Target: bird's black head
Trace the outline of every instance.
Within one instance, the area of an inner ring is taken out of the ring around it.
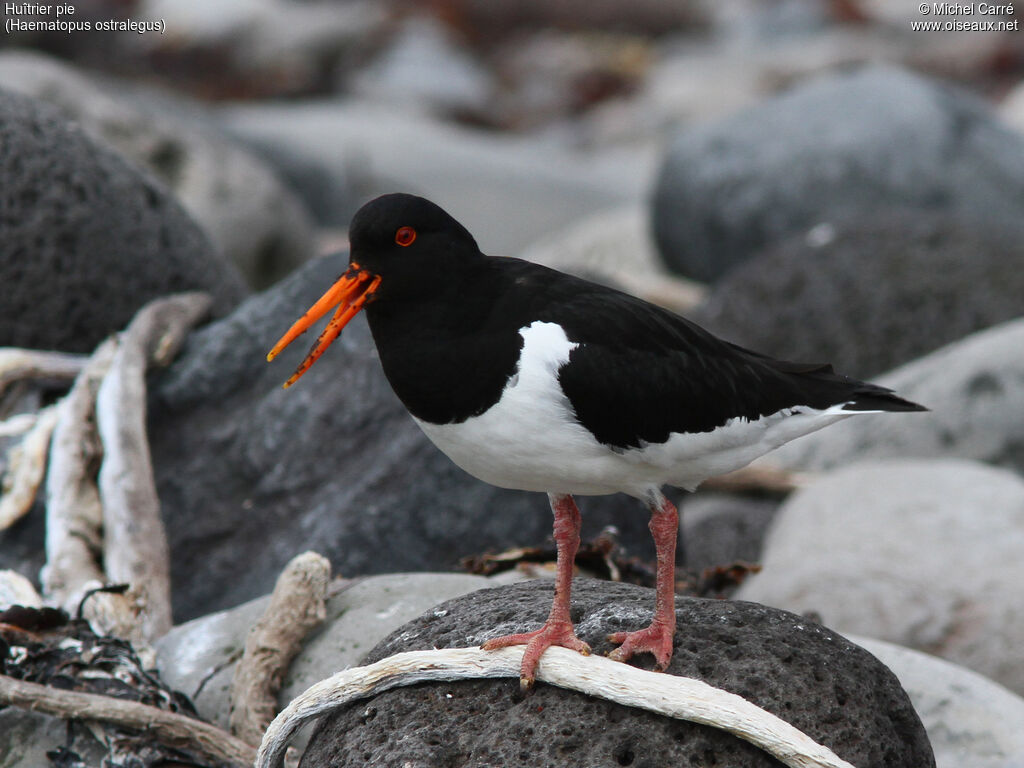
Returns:
[[[349,231],[351,262],[360,268],[381,277],[381,296],[402,292],[406,286],[420,289],[436,274],[443,271],[450,279],[461,263],[478,258],[480,253],[474,237],[457,221],[440,207],[427,199],[404,193],[394,193],[381,196],[365,204],[353,217]]]
[[[450,292],[457,293],[462,279],[468,279],[469,265],[480,262],[483,258],[473,237],[463,226],[437,205],[423,198],[407,194],[396,193],[381,196],[365,204],[354,216],[350,228],[350,265],[345,274],[294,324],[269,353],[268,360],[272,360],[279,352],[330,310],[335,309],[334,315],[305,360],[285,386],[289,386],[305,372],[339,334],[342,328],[366,305],[372,302],[391,305]]]

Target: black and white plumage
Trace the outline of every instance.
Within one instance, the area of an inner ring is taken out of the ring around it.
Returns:
[[[518,259],[484,256],[468,231],[434,203],[411,195],[393,194],[372,200],[355,215],[350,231],[351,265],[335,286],[279,342],[270,357],[338,303],[334,318],[290,383],[308,368],[353,315],[364,307],[387,379],[426,435],[459,466],[480,479],[501,487],[548,492],[555,514],[561,580],[556,585],[556,608],[544,629],[511,640],[532,642],[524,662],[523,681],[531,680],[537,657],[552,643],[579,647],[569,622],[565,559],[578,541],[578,514],[570,496],[625,492],[644,501],[653,512],[652,528],[659,543],[659,613],[655,616],[658,638],[625,639],[620,659],[640,651],[653,651],[663,667],[671,652],[671,571],[675,539],[675,511],[659,491],[664,484],[693,489],[706,478],[735,470],[776,447],[843,418],[863,413],[925,410],[882,387],[837,375],[830,366],[781,362],[723,341],[683,318],[624,293]]]

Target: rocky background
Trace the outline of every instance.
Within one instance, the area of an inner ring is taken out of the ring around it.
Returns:
[[[265,351],[345,266],[346,224],[363,201],[386,191],[408,191],[432,198],[463,222],[489,254],[518,255],[620,287],[687,315],[723,337],[781,358],[832,362],[846,374],[878,381],[933,409],[927,414],[859,417],[788,445],[762,462],[797,474],[797,490],[703,491],[681,501],[685,565],[694,578],[739,561],[762,566],[742,584],[704,590],[807,616],[864,647],[894,672],[925,726],[907,724],[898,684],[872,670],[879,687],[863,694],[863,661],[835,670],[840,703],[821,701],[793,718],[832,723],[818,738],[870,721],[860,740],[901,744],[912,752],[859,755],[864,765],[928,764],[926,731],[940,768],[1024,767],[1024,215],[1024,36],[1013,13],[921,14],[919,3],[902,0],[526,0],[293,0],[198,3],[187,0],[80,0],[72,17],[91,31],[15,30],[0,37],[0,346],[88,353],[153,297],[196,288],[214,296],[213,309],[170,366],[149,378],[148,425],[156,487],[171,549],[175,629],[157,645],[159,674],[194,699],[200,714],[223,725],[231,665],[281,567],[305,548],[322,552],[346,583],[329,602],[328,620],[293,666],[280,701],[348,664],[359,663],[380,639],[443,600],[545,571],[536,565],[490,577],[454,573],[463,557],[548,543],[551,516],[543,496],[492,489],[459,471],[420,434],[384,381],[365,325],[359,318],[294,390],[279,388],[303,350],[267,366]],[[578,759],[590,764],[645,765],[671,749],[675,765],[703,765],[708,753],[736,761],[732,746],[670,731],[640,744],[628,734],[659,727],[563,704],[518,752],[506,749],[521,723],[499,727],[505,742],[438,751],[430,741],[399,754],[341,717],[318,735],[304,765],[329,765],[341,749],[380,764],[446,765],[531,764]],[[725,634],[755,665],[733,669],[737,654],[715,657],[708,680],[791,677],[793,687],[752,691],[766,708],[803,696],[804,674],[776,666],[786,613],[721,601],[688,609],[676,646],[712,612],[746,611],[765,643]],[[582,499],[585,540],[613,526],[619,561],[642,565],[654,556],[642,507],[626,497]],[[0,768],[47,765],[46,752],[65,740],[61,721],[4,708],[0,713]],[[0,533],[0,565],[36,582],[45,560],[44,493],[28,514]],[[53,386],[0,389],[0,424],[37,409],[63,392]],[[921,31],[913,23],[1009,23],[1010,31]],[[398,692],[375,707],[393,713],[445,703]],[[165,32],[98,31],[94,25],[110,20],[163,21]],[[608,742],[588,743],[587,729],[609,717]],[[80,765],[103,759],[77,743]],[[0,431],[0,458],[19,441]],[[803,651],[828,666],[828,648]]]

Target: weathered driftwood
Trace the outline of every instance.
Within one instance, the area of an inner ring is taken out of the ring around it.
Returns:
[[[205,722],[137,702],[100,695],[53,688],[0,675],[0,704],[5,704],[62,718],[104,722],[128,728],[146,731],[163,744],[197,753],[217,763],[241,767],[251,766],[255,756],[255,749],[222,730]]]
[[[278,578],[269,603],[262,617],[252,627],[247,637],[244,654],[235,669],[230,692],[230,731],[249,744],[258,745],[277,710],[276,700],[289,664],[301,647],[305,636],[325,619],[326,599],[330,575],[330,562],[316,552],[305,552],[291,560]]]
[[[792,726],[737,695],[711,687],[702,681],[643,670],[596,655],[586,656],[554,646],[546,651],[537,668],[537,680],[633,707],[722,729],[754,744],[792,768],[850,768],[854,767]],[[256,768],[279,768],[288,742],[302,724],[350,702],[397,687],[421,682],[502,677],[518,678],[523,654],[522,646],[489,651],[477,648],[418,651],[397,654],[374,664],[345,670],[315,685],[293,700],[269,726],[259,750]]]
[[[0,422],[0,439],[5,438],[17,437],[29,432],[36,423],[39,416],[35,413],[18,413]]]
[[[52,439],[46,485],[47,497],[46,548],[47,562],[42,573],[43,590],[48,600],[70,612],[75,611],[85,592],[103,584],[105,577],[101,567],[103,514],[94,474],[103,454],[95,421],[95,402],[100,383],[110,367],[118,343],[112,336],[98,347],[59,406],[58,418]],[[98,594],[84,605],[84,615],[101,634],[132,621],[133,612],[124,595]]]
[[[32,583],[22,575],[12,570],[0,570],[0,611],[13,605],[19,605],[27,607],[40,607],[44,604],[42,598],[38,593]]]
[[[0,395],[11,383],[28,379],[59,382],[70,381],[76,377],[89,356],[59,352],[4,347],[0,349]]]
[[[39,412],[33,425],[20,442],[8,451],[8,464],[0,485],[0,532],[12,525],[24,516],[32,506],[38,489],[45,475],[48,449],[52,432],[57,420],[57,406],[50,406]]]
[[[148,364],[170,361],[182,343],[188,330],[209,309],[210,299],[206,294],[188,293],[155,300],[141,309],[118,339],[119,343],[109,370],[98,390],[96,411],[98,428],[105,455],[99,473],[99,489],[104,518],[103,559],[108,580],[131,584],[129,595],[137,614],[133,623],[116,631],[118,635],[139,643],[149,643],[166,633],[171,627],[171,613],[168,545],[160,514],[146,432],[146,392],[145,375]]]

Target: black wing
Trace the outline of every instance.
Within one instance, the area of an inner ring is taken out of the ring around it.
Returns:
[[[529,265],[519,284],[535,281],[544,305],[531,308],[535,318],[561,324],[570,340],[579,344],[559,373],[560,383],[579,420],[601,443],[623,448],[665,442],[673,432],[708,432],[736,417],[752,420],[789,408],[806,407],[820,409],[844,403],[847,410],[882,410],[905,411],[926,409],[893,395],[890,390],[836,374],[830,365],[792,363],[769,358],[717,338],[690,321],[627,294],[559,273]]]

